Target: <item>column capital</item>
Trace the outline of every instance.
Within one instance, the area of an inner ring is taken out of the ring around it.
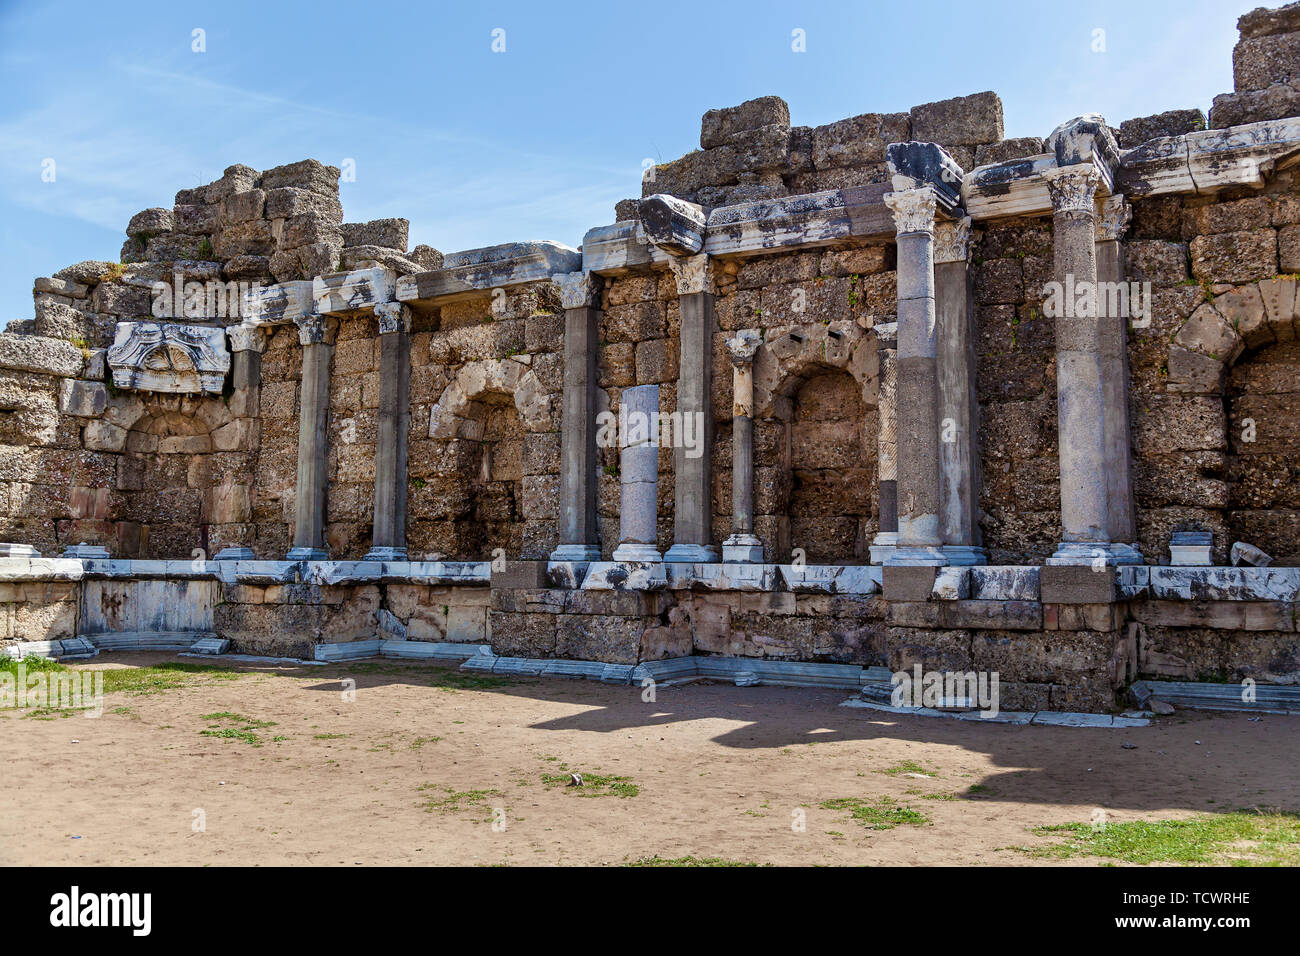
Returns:
[[[230,327],[226,330],[232,352],[249,351],[263,352],[266,344],[266,337],[261,327],[242,324]]]
[[[553,274],[552,281],[559,289],[563,309],[589,308],[598,306],[602,283],[599,276],[587,271]]]
[[[379,335],[391,334],[399,332],[409,333],[411,328],[411,311],[405,304],[397,302],[375,304],[374,313],[378,326]]]
[[[892,212],[898,235],[913,233],[923,233],[933,236],[935,223],[934,222],[937,205],[937,196],[933,188],[929,185],[895,192],[884,193],[883,200]]]
[[[937,222],[935,226],[934,260],[936,264],[952,262],[966,262],[969,258],[972,221],[970,217],[964,217],[958,220]]]
[[[761,344],[761,334],[755,330],[740,330],[724,342],[731,363],[738,368],[748,367],[752,364],[758,348]]]
[[[294,321],[299,331],[299,343],[304,346],[314,344],[332,344],[337,330],[337,321],[328,316],[313,313],[296,317]]]
[[[669,260],[669,265],[674,275],[679,296],[703,292],[713,293],[715,289],[709,262],[709,257],[706,253],[692,256],[674,257]]]
[[[1113,195],[1096,202],[1096,232],[1095,241],[1118,241],[1126,231],[1131,221],[1133,210],[1123,195]]]
[[[1090,163],[1077,164],[1045,170],[1042,174],[1046,182],[1053,206],[1054,212],[1081,212],[1094,213],[1095,191],[1102,181],[1101,173]]]

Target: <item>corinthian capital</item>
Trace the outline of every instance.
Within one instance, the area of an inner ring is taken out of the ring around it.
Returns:
[[[965,217],[959,220],[938,222],[935,227],[934,260],[936,264],[951,262],[966,262],[969,256],[970,247],[971,225],[971,217]]]
[[[332,344],[338,323],[327,316],[313,313],[300,316],[294,319],[299,331],[299,340],[301,345],[305,346],[313,344]]]
[[[241,324],[236,326],[229,327],[226,331],[230,341],[230,348],[232,352],[243,351],[250,351],[263,352],[265,345],[265,335],[261,327]]]
[[[570,309],[593,307],[598,304],[601,285],[600,278],[592,273],[584,271],[556,274],[552,276],[552,281],[559,289],[563,308]]]
[[[1048,169],[1043,172],[1055,212],[1094,212],[1095,191],[1101,180],[1101,175],[1091,163],[1080,163],[1073,165]]]
[[[756,330],[740,330],[732,337],[724,341],[731,363],[738,368],[747,367],[752,364],[757,350],[761,343],[761,336]]]
[[[374,307],[374,314],[377,321],[379,335],[401,332],[409,332],[411,327],[411,315],[409,307],[399,302],[378,303]]]
[[[709,265],[709,256],[705,254],[690,256],[669,258],[669,265],[675,277],[678,294],[685,295],[702,292],[715,292]]]
[[[1132,217],[1132,205],[1126,202],[1122,195],[1112,195],[1097,203],[1096,234],[1096,241],[1118,241],[1127,229]]]
[[[928,233],[932,235],[934,230],[934,220],[937,204],[937,197],[932,187],[925,186],[916,188],[886,193],[883,197],[884,202],[892,211],[896,226],[896,230],[899,235],[911,233]]]

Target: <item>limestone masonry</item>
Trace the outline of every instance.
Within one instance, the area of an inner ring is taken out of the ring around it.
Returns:
[[[801,128],[775,95],[704,114],[698,151],[646,171],[639,198],[617,204],[614,224],[592,227],[579,249],[538,240],[448,254],[409,244],[406,219],[344,223],[336,169],[310,159],[259,172],[244,165],[130,219],[119,262],[84,261],[34,281],[35,314],[0,333],[0,541],[0,644],[10,654],[92,655],[97,648],[159,647],[337,659],[381,654],[466,660],[466,667],[629,680],[645,673],[705,673],[699,660],[739,659],[760,680],[774,661],[804,684],[852,682],[872,668],[998,671],[1004,710],[1110,710],[1135,678],[1300,683],[1300,165],[1300,3],[1241,17],[1233,86],[1208,112],[1185,108],[1113,125],[1096,114],[1067,119],[1045,138],[1003,139],[1002,102],[991,92]]]

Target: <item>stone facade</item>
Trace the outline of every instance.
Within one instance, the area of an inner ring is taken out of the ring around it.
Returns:
[[[243,166],[131,219],[120,263],[84,261],[34,282],[34,315],[0,332],[0,540],[31,546],[48,558],[0,557],[3,641],[58,641],[95,633],[98,578],[166,580],[192,564],[211,586],[184,592],[208,616],[164,631],[215,632],[243,651],[308,657],[321,645],[488,644],[501,656],[630,664],[695,654],[871,666],[1000,670],[1009,708],[1105,708],[1135,675],[1300,680],[1295,586],[1258,594],[1241,568],[1239,594],[1155,593],[1175,532],[1210,532],[1212,561],[1223,566],[1235,541],[1256,545],[1282,572],[1300,563],[1300,453],[1294,428],[1300,391],[1300,174],[1285,161],[1300,148],[1299,5],[1244,15],[1234,62],[1237,90],[1216,100],[1208,126],[1198,110],[1176,110],[1111,126],[1091,113],[1062,124],[1046,138],[1004,139],[1001,101],[992,92],[799,128],[776,96],[705,114],[698,152],[648,170],[640,191],[576,248],[529,241],[450,254],[408,245],[405,219],[344,224],[336,170],[310,159],[262,172]],[[653,391],[676,441],[629,446],[598,427]],[[1061,285],[1096,281],[1103,314],[1061,313]],[[107,549],[109,566],[83,555],[46,559],[80,543]],[[122,599],[148,605],[156,591],[144,587]],[[748,343],[738,364],[726,343]]]

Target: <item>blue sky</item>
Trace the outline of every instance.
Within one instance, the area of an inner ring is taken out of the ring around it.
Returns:
[[[1062,120],[1094,110],[1112,122],[1173,108],[1209,108],[1214,94],[1230,91],[1235,22],[1257,0],[1127,0],[1123,2],[770,2],[751,0],[639,3],[372,3],[224,3],[217,5],[0,2],[0,323],[31,316],[31,279],[83,259],[117,259],[128,218],[143,208],[172,205],[175,190],[211,181],[236,161],[261,169],[311,156],[334,165],[353,159],[357,179],[340,187],[348,222],[398,215],[411,220],[411,238],[447,252],[512,240],[553,239],[577,246],[587,228],[612,221],[614,201],[638,194],[642,160],[666,161],[697,147],[701,113],[769,93],[787,99],[795,125],[817,125],[864,112],[901,110],[932,100],[990,89],[1002,95],[1007,136],[1045,135]],[[194,29],[205,30],[206,53],[191,50]],[[805,31],[806,53],[791,51],[794,29]],[[492,52],[492,31],[505,30],[505,53]],[[41,181],[45,159],[55,160],[55,182]],[[1092,52],[1096,29],[1105,30],[1105,52]]]

